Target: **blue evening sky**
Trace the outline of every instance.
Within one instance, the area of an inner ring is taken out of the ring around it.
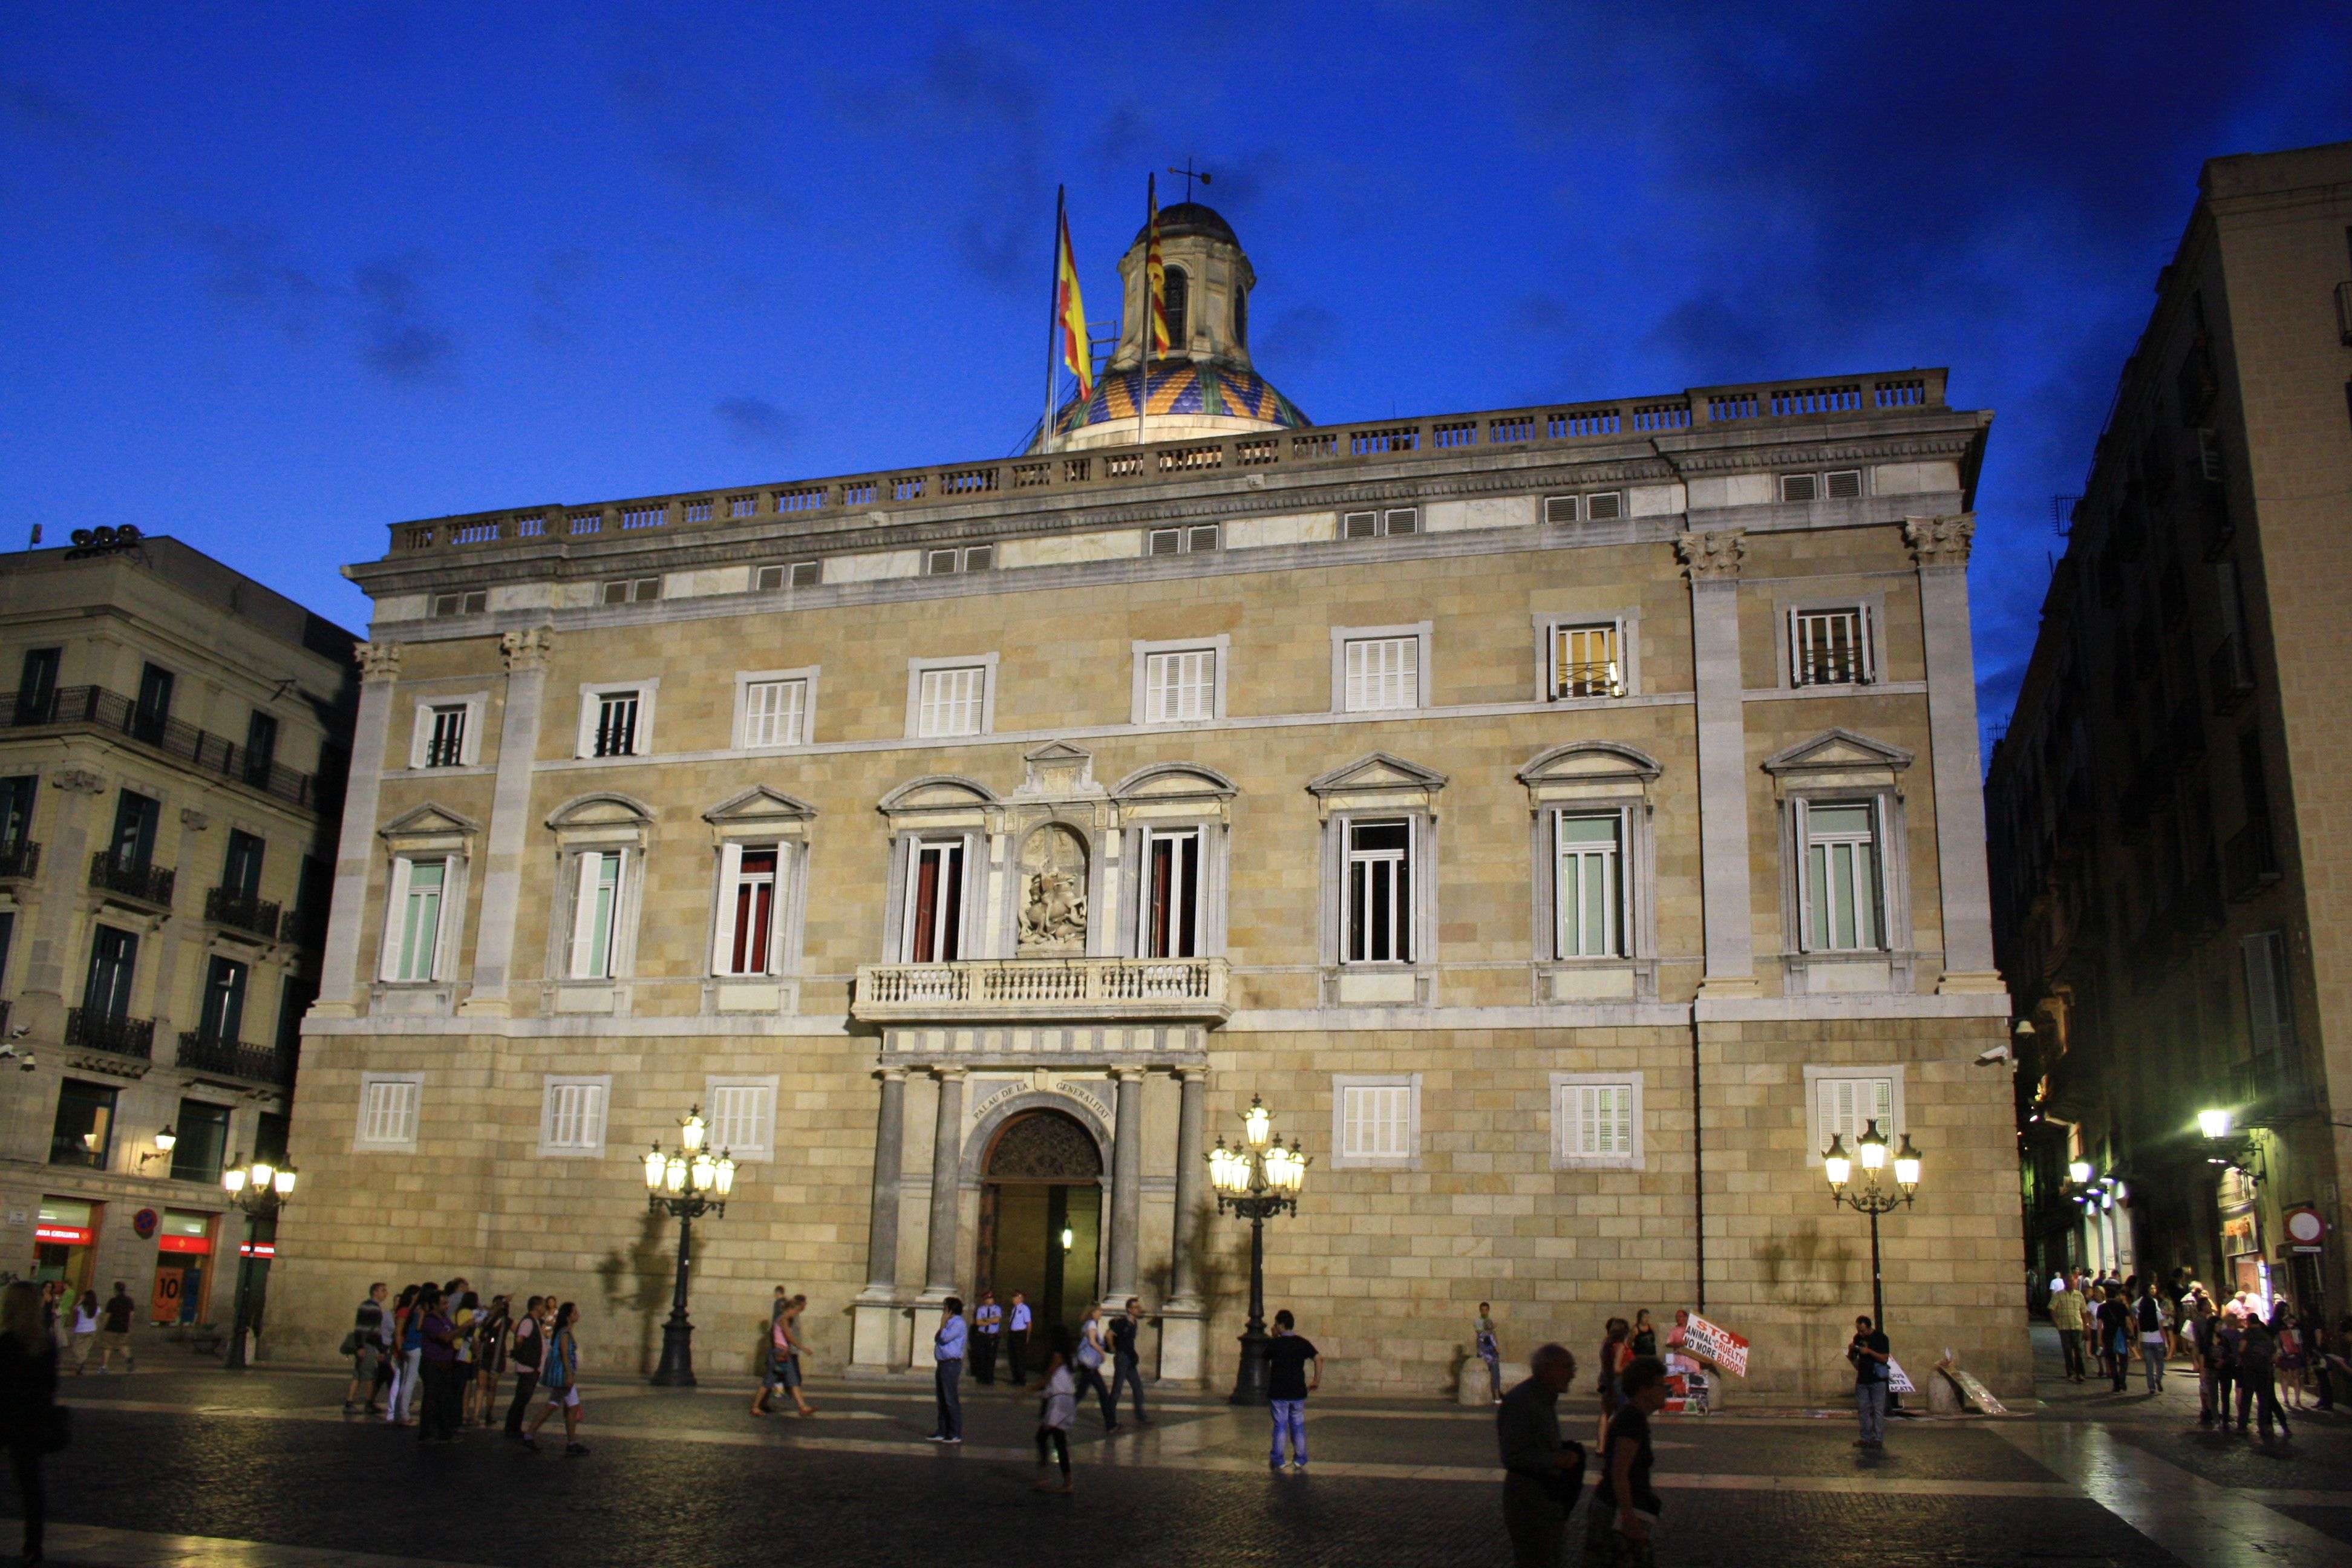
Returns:
[[[98,522],[169,531],[354,627],[368,611],[336,565],[382,554],[389,522],[452,512],[740,484],[1007,453],[1039,409],[1053,190],[1064,181],[1093,315],[1111,314],[1115,258],[1140,220],[1145,171],[1198,157],[1258,269],[1253,344],[1261,370],[1326,422],[1641,394],[1706,384],[1943,363],[1957,404],[1996,410],[1973,574],[1986,724],[2007,713],[2047,576],[2052,494],[2077,489],[2107,400],[2188,214],[2203,158],[2352,137],[2352,10],[2340,5],[69,5],[18,1],[0,30],[0,545]]]

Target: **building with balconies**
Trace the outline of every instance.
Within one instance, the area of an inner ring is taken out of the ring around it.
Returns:
[[[1989,784],[2000,959],[2027,1020],[2018,1084],[2031,1244],[2039,1277],[2070,1264],[2165,1274],[2184,1264],[2227,1289],[2281,1294],[2332,1321],[2348,1298],[2339,1240],[2342,1108],[2352,1095],[2352,905],[2340,906],[2352,750],[2341,672],[2352,645],[2344,584],[2352,578],[2352,339],[2338,318],[2352,258],[2352,143],[2209,162],[2188,226],[2119,386],[2048,596],[2015,715],[1993,754]],[[2285,1215],[2308,1206],[2328,1226],[2323,1241],[2289,1236]],[[2208,1139],[2199,1112],[2225,1113],[2230,1135]]]
[[[7,554],[0,573],[0,665],[16,681],[0,694],[0,1026],[17,1055],[0,1067],[0,1270],[108,1294],[116,1279],[129,1285],[143,1322],[171,1326],[225,1318],[241,1226],[227,1222],[221,1167],[239,1152],[283,1157],[301,1019],[315,992],[357,681],[349,634],[174,539],[107,533],[80,545]]]
[[[308,1026],[292,1151],[305,1175],[276,1309],[303,1347],[330,1350],[369,1280],[457,1274],[577,1299],[615,1365],[649,1361],[669,1254],[646,1218],[639,1155],[695,1105],[740,1165],[726,1217],[698,1234],[695,1299],[707,1366],[742,1372],[775,1282],[807,1291],[816,1362],[877,1376],[925,1367],[943,1301],[1022,1289],[1045,1324],[1139,1295],[1151,1313],[1149,1369],[1177,1382],[1231,1375],[1246,1233],[1210,1213],[1204,1153],[1258,1095],[1315,1158],[1300,1212],[1269,1235],[1269,1291],[1315,1335],[1336,1386],[1447,1393],[1487,1300],[1514,1342],[1588,1342],[1633,1304],[1701,1309],[1755,1342],[1753,1386],[1827,1392],[1870,1280],[1865,1231],[1830,1205],[1820,1151],[1875,1123],[1927,1151],[1919,1206],[1887,1228],[1886,1293],[1910,1334],[2014,1389],[2027,1375],[2007,1081],[1969,1063],[2005,1037],[2010,1005],[1991,961],[1965,571],[1988,415],[1950,406],[1940,369],[1807,378],[1455,415],[1316,426],[1249,370],[1244,302],[1255,278],[1223,220],[1197,209],[1171,268],[1192,272],[1139,416],[1135,338],[1023,456],[598,503],[553,502],[395,525],[384,557],[347,569],[375,600],[322,989]]]

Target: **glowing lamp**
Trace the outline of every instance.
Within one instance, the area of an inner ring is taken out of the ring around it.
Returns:
[[[2231,1128],[2232,1117],[2229,1110],[2221,1109],[2207,1109],[2197,1112],[2197,1121],[2201,1135],[2208,1139],[2217,1140],[2227,1136]]]
[[[649,1192],[657,1193],[662,1189],[667,1162],[657,1143],[650,1147],[644,1158],[645,1179]]]
[[[1252,1149],[1263,1148],[1267,1142],[1270,1135],[1270,1113],[1263,1105],[1259,1098],[1254,1095],[1252,1104],[1244,1116],[1246,1143]]]
[[[1894,1155],[1894,1167],[1896,1183],[1907,1193],[1918,1184],[1921,1173],[1921,1157],[1912,1144],[1906,1131]]]
[[[686,1152],[690,1155],[702,1150],[707,1132],[707,1124],[699,1113],[698,1106],[692,1109],[681,1123],[681,1142]]]
[[[2068,1178],[2076,1184],[2086,1184],[2091,1181],[2093,1173],[2093,1166],[2088,1161],[2077,1160],[2068,1163]]]
[[[1828,1183],[1833,1190],[1843,1189],[1851,1180],[1853,1162],[1841,1135],[1836,1135],[1824,1155],[1824,1169]]]

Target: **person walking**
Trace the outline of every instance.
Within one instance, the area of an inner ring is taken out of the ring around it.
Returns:
[[[1272,1423],[1272,1442],[1269,1458],[1269,1468],[1277,1474],[1284,1468],[1284,1442],[1287,1433],[1294,1472],[1304,1475],[1307,1468],[1305,1415],[1307,1397],[1319,1386],[1320,1354],[1312,1342],[1297,1333],[1294,1314],[1287,1308],[1277,1311],[1274,1321],[1274,1336],[1267,1347],[1267,1386]]]
[[[524,1420],[532,1394],[538,1386],[545,1344],[545,1298],[535,1295],[527,1298],[524,1312],[515,1321],[509,1354],[515,1373],[515,1389],[505,1417],[504,1433],[508,1438],[520,1439],[524,1436]]]
[[[2238,1431],[2246,1433],[2251,1405],[2257,1413],[2261,1438],[2266,1444],[2271,1441],[2274,1418],[2280,1437],[2292,1437],[2284,1411],[2280,1408],[2274,1385],[2277,1341],[2275,1330],[2256,1311],[2248,1312],[2240,1343],[2237,1384]]]
[[[1854,1445],[1868,1449],[1883,1449],[1892,1347],[1886,1334],[1877,1330],[1868,1314],[1855,1319],[1855,1332],[1848,1346],[1847,1356],[1855,1372],[1855,1394],[1861,1433]]]
[[[112,1296],[105,1302],[101,1328],[100,1374],[110,1370],[113,1357],[118,1350],[124,1355],[126,1371],[135,1371],[135,1355],[131,1350],[131,1334],[135,1305],[123,1282],[116,1280]]]
[[[2134,1306],[2134,1321],[2140,1357],[2144,1364],[2147,1392],[2152,1395],[2161,1393],[2168,1352],[2165,1310],[2157,1294],[2157,1280],[2152,1276],[2142,1282],[2140,1297]]]
[[[1098,1398],[1106,1432],[1118,1429],[1116,1406],[1100,1370],[1109,1353],[1098,1305],[1089,1306],[1081,1319],[1074,1359],[1076,1365],[1076,1390],[1082,1398],[1090,1388]]]
[[[790,1298],[786,1286],[779,1284],[773,1288],[770,1323],[759,1363],[759,1376],[748,1413],[755,1418],[770,1415],[772,1394],[781,1386],[780,1364],[789,1339],[782,1330],[783,1315]]]
[[[796,1294],[787,1299],[772,1332],[782,1340],[775,1349],[774,1383],[791,1395],[797,1415],[806,1419],[816,1413],[803,1395],[802,1355],[806,1347],[797,1327],[807,1302],[805,1294]]]
[[[350,1337],[353,1373],[343,1405],[343,1414],[362,1413],[375,1414],[374,1391],[384,1349],[384,1304],[388,1292],[388,1283],[373,1283],[355,1310],[354,1322]]]
[[[1008,1355],[1011,1383],[1016,1387],[1024,1385],[1024,1365],[1032,1323],[1032,1311],[1022,1291],[1016,1289],[1013,1292],[1007,1314],[1004,1347]]]
[[[487,1311],[478,1320],[475,1334],[474,1365],[477,1386],[470,1395],[474,1415],[478,1416],[479,1424],[487,1427],[497,1420],[496,1402],[506,1366],[511,1316],[510,1298],[504,1294],[494,1296]]]
[[[1499,1342],[1489,1303],[1481,1301],[1474,1323],[1474,1352],[1486,1371],[1491,1402],[1499,1405],[1504,1398],[1500,1382],[1500,1356]]]
[[[576,1436],[582,1417],[582,1401],[578,1384],[581,1358],[573,1328],[578,1317],[577,1304],[564,1301],[558,1310],[546,1335],[546,1348],[541,1361],[541,1380],[550,1397],[530,1423],[521,1439],[527,1448],[537,1449],[536,1432],[552,1411],[562,1409],[567,1457],[583,1457],[590,1451]]]
[[[2110,1284],[2096,1311],[2103,1363],[2110,1373],[2113,1392],[2124,1392],[2130,1354],[2131,1315],[2121,1285]]]
[[[1666,1395],[1664,1364],[1655,1358],[1633,1358],[1620,1375],[1622,1402],[1609,1424],[1603,1441],[1601,1471],[1588,1521],[1582,1562],[1586,1568],[1651,1568],[1655,1560],[1653,1538],[1663,1509],[1653,1481],[1654,1456],[1649,1418],[1663,1407]]]
[[[1604,1339],[1599,1352],[1596,1384],[1601,1408],[1601,1433],[1604,1441],[1609,1422],[1622,1404],[1619,1381],[1623,1368],[1632,1359],[1630,1345],[1630,1325],[1622,1318],[1612,1318],[1606,1321]]]
[[[937,1428],[928,1440],[950,1445],[962,1443],[959,1384],[968,1347],[969,1328],[962,1315],[962,1301],[954,1296],[945,1301],[941,1321],[934,1339],[935,1383]]]
[[[2277,1346],[2274,1363],[2278,1386],[2284,1391],[2285,1406],[2300,1412],[2305,1408],[2304,1394],[2308,1359],[2301,1324],[2289,1303],[2282,1299],[2274,1306],[2271,1321]]]
[[[5,1445],[16,1482],[23,1526],[23,1564],[43,1563],[46,1510],[42,1461],[46,1454],[63,1447],[64,1431],[56,1401],[59,1360],[52,1329],[44,1323],[41,1289],[31,1281],[15,1279],[0,1290],[0,1442]]]
[[[1076,1391],[1064,1344],[1057,1340],[1051,1349],[1045,1373],[1037,1430],[1035,1436],[1038,1475],[1035,1489],[1066,1495],[1074,1490],[1069,1457],[1068,1435],[1075,1419]],[[1045,1474],[1050,1450],[1058,1462],[1060,1479],[1057,1487]]]
[[[1530,1374],[1497,1403],[1496,1434],[1505,1479],[1503,1497],[1504,1520],[1517,1568],[1559,1568],[1570,1517],[1579,1499],[1587,1458],[1582,1446],[1562,1439],[1558,1415],[1558,1399],[1572,1384],[1577,1365],[1571,1353],[1558,1343],[1546,1343],[1530,1353]]]
[[[1003,1309],[996,1300],[992,1289],[982,1289],[972,1313],[971,1363],[975,1383],[983,1385],[993,1385],[997,1361],[1003,1331]]]
[[[71,1352],[76,1375],[80,1375],[86,1371],[88,1362],[97,1345],[102,1315],[95,1290],[85,1290],[70,1308],[68,1316]]]
[[[1110,1428],[1117,1429],[1117,1413],[1122,1387],[1131,1387],[1136,1426],[1150,1425],[1144,1405],[1144,1391],[1139,1371],[1139,1337],[1143,1320],[1139,1298],[1130,1297],[1108,1325],[1114,1371],[1108,1393],[1113,1417]]]
[[[2060,1277],[2048,1302],[2049,1316],[2060,1342],[2064,1375],[2071,1382],[2078,1384],[2087,1381],[2084,1355],[2084,1300],[2072,1274]]]

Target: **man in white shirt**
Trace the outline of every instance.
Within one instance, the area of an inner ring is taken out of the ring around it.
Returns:
[[[1013,1294],[1006,1328],[1005,1341],[1012,1383],[1016,1387],[1024,1385],[1024,1364],[1033,1314],[1023,1292],[1016,1289]]]
[[[971,1316],[972,1335],[971,1343],[971,1363],[976,1384],[993,1385],[996,1362],[1003,1327],[1003,1309],[996,1302],[992,1290],[982,1289]]]

